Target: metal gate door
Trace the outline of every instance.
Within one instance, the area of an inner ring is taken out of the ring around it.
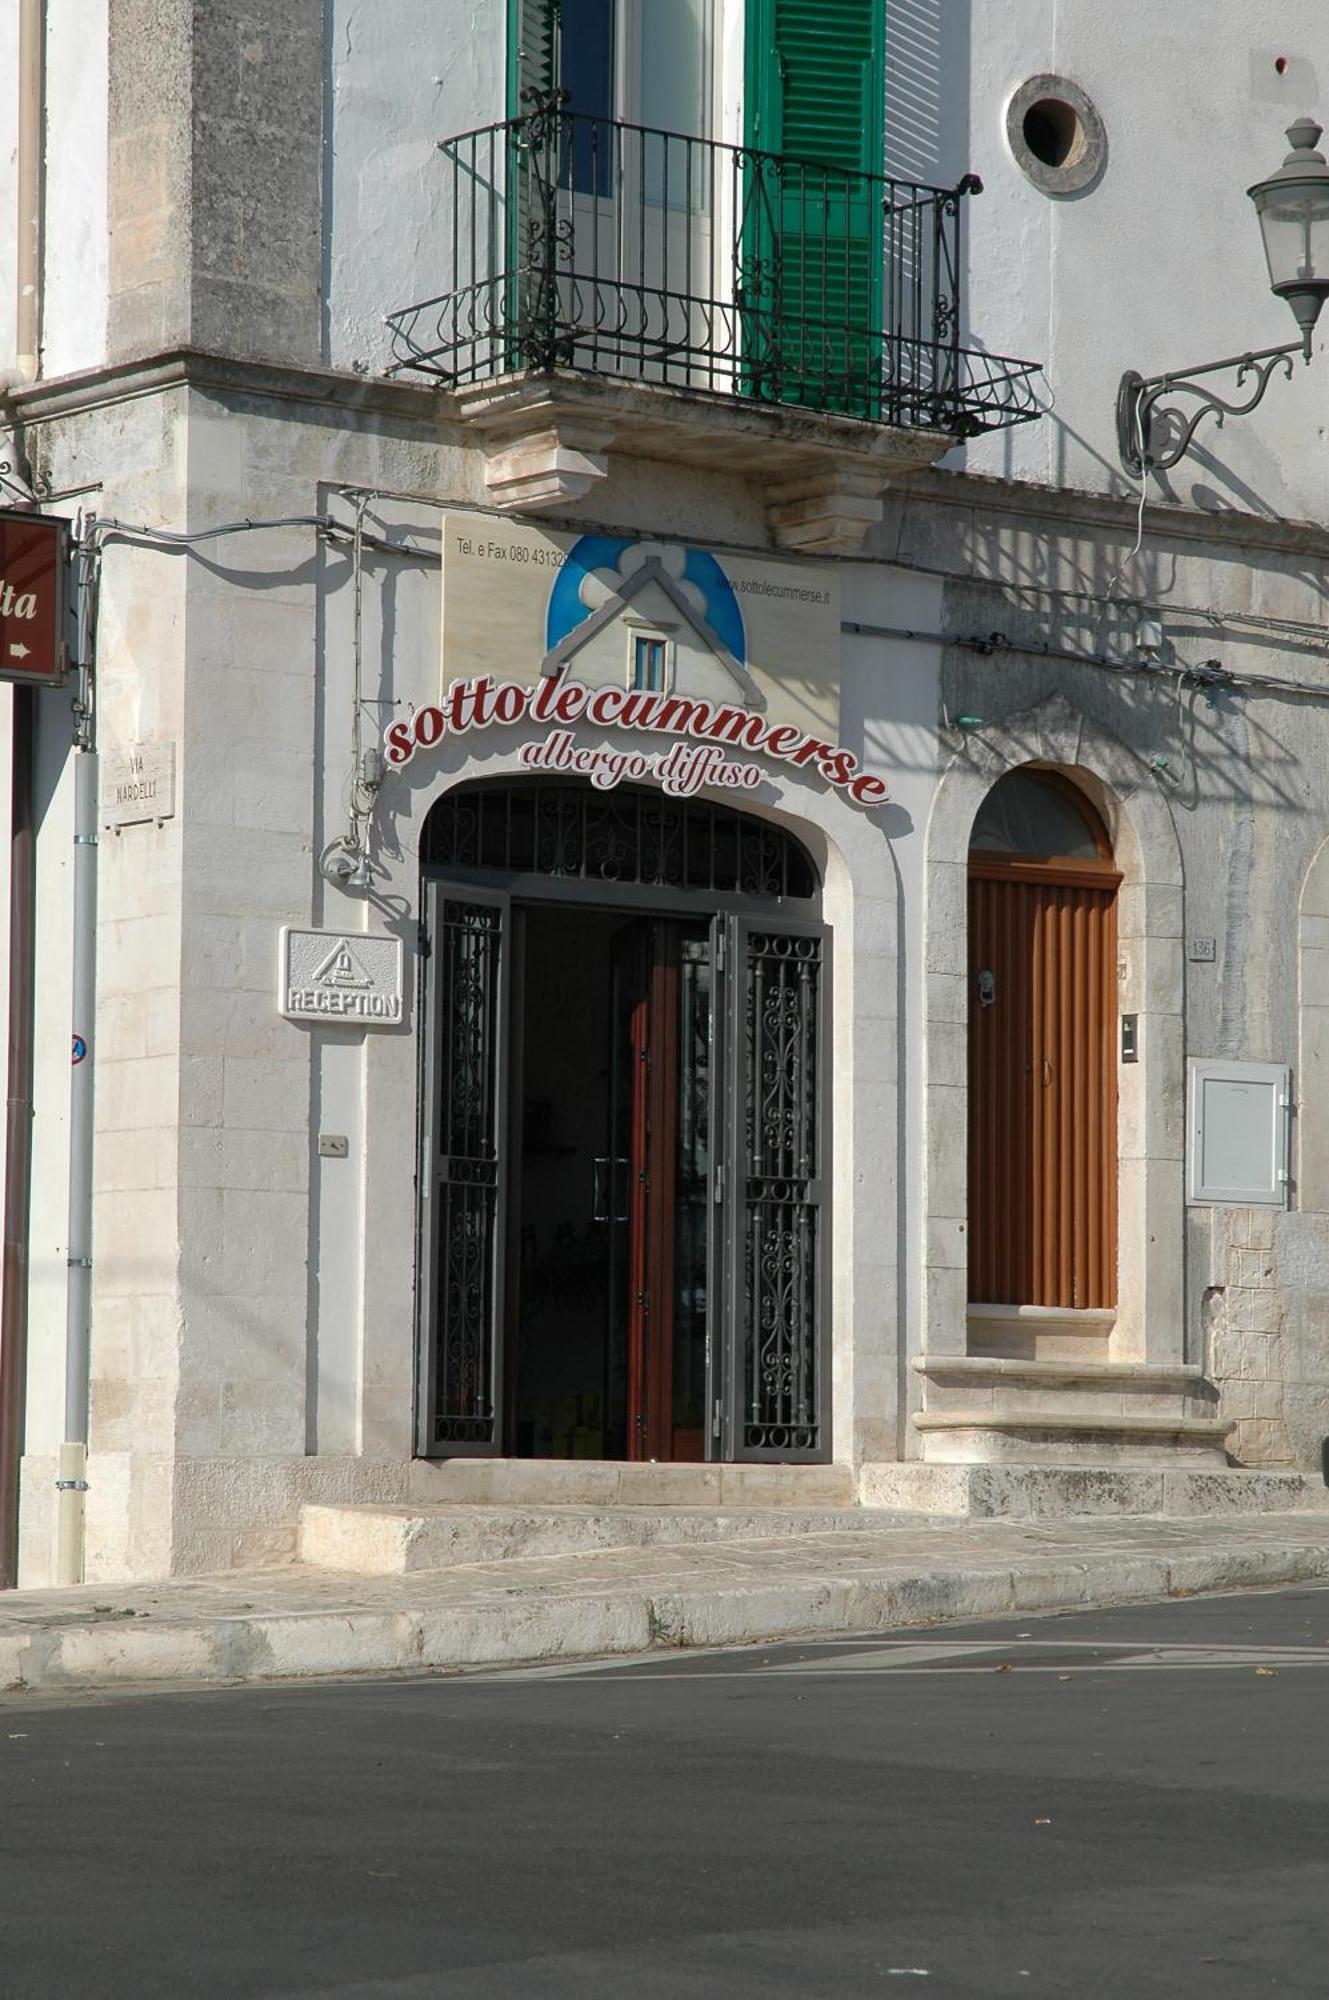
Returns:
[[[492,1455],[502,1450],[503,1211],[505,1200],[507,1025],[509,1006],[509,900],[506,895],[434,881],[427,886],[429,955],[422,1017],[427,1025],[423,1089],[419,1309],[420,1345],[419,1449],[423,1455]]]
[[[686,1173],[687,1231],[679,1234],[677,1187],[670,1256],[694,1260],[684,1299],[699,1344],[704,1323],[704,1364],[690,1371],[687,1457],[817,1462],[829,1459],[827,1117],[823,1084],[829,1050],[829,934],[813,919],[716,915],[708,943],[697,919],[669,921],[691,933],[713,998],[698,1016],[705,1114],[690,1099],[682,1108],[694,1123]],[[513,1448],[505,1368],[508,1269],[517,1225],[510,1208],[511,1165],[521,1159],[520,1082],[512,1092],[513,1016],[522,983],[513,961],[521,939],[507,892],[434,877],[427,880],[423,983],[418,1317],[419,1339],[418,1449],[423,1456],[497,1455]]]
[[[823,1096],[829,991],[827,934],[820,924],[728,918],[723,960],[728,989],[725,1044],[727,1130],[721,1189],[726,1261],[726,1381],[720,1393],[723,1458],[821,1461],[829,1457],[826,1350],[829,1276],[824,1211],[827,1135]]]

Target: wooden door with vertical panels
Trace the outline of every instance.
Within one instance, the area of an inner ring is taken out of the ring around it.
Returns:
[[[972,850],[970,858],[969,1211],[970,1302],[1082,1309],[1115,1305],[1117,1275],[1116,872],[1086,802],[1082,809],[1101,847],[1097,859]]]

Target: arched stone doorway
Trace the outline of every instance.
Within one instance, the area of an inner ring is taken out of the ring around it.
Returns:
[[[422,1455],[659,1460],[825,1460],[830,1454],[827,1342],[829,1261],[824,1074],[828,1041],[829,943],[820,920],[820,877],[806,849],[784,828],[709,801],[538,780],[456,787],[431,808],[421,841],[425,927],[420,1218],[418,1449]]]
[[[1221,1465],[1225,1425],[1214,1419],[1198,1362],[1187,1360],[1183,1273],[1184,1187],[1183,883],[1179,842],[1157,779],[1132,752],[1059,695],[968,737],[942,773],[928,821],[925,1084],[927,1275],[922,1347],[912,1355],[912,1454],[949,1465],[1000,1462],[1083,1465],[1152,1460],[1177,1448]],[[1117,1288],[1115,1308],[970,1304],[969,1230],[976,1210],[968,1157],[971,1005],[968,909],[971,841],[986,799],[1011,772],[1060,779],[1100,822],[1122,880],[1115,894],[1116,942],[1111,1016],[1115,1059],[1124,1016],[1133,1023],[1137,1061],[1116,1065]]]

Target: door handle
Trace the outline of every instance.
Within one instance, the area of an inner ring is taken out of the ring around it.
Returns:
[[[597,1224],[627,1220],[626,1208],[621,1212],[616,1212],[615,1194],[626,1179],[627,1160],[611,1156],[596,1156],[593,1160],[592,1218]]]
[[[1042,1068],[1042,1083],[1044,1088],[1050,1087],[1053,1074],[1052,1065],[1045,1055],[1041,1060]]]
[[[992,970],[985,968],[979,971],[977,977],[977,995],[980,1008],[987,1008],[996,1003],[996,986],[995,975]]]

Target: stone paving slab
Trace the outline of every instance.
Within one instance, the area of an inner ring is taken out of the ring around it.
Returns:
[[[399,1575],[361,1577],[304,1567],[173,1580],[164,1584],[15,1592],[0,1597],[0,1693],[12,1695],[114,1686],[251,1682],[307,1676],[434,1671],[644,1652],[657,1648],[755,1643],[796,1636],[876,1632],[948,1620],[1102,1605],[1211,1591],[1329,1580],[1329,1516],[1301,1513],[1208,1519],[1124,1518],[916,1525],[740,1542],[659,1546],[502,1561]]]

